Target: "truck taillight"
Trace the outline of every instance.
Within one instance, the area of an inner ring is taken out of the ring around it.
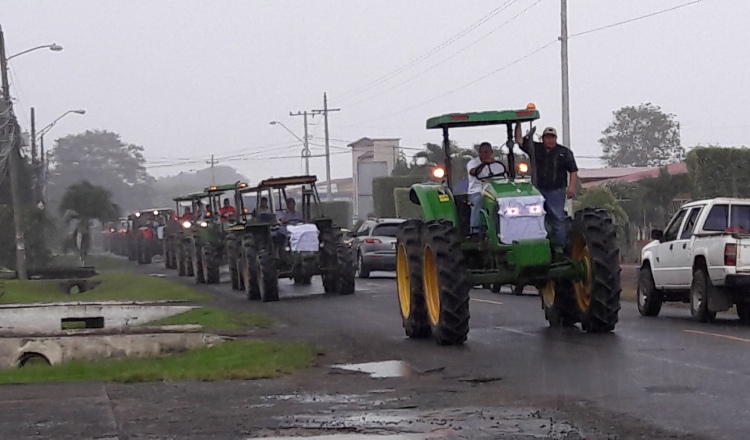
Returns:
[[[736,266],[737,248],[736,244],[730,243],[725,244],[724,255],[724,266]]]

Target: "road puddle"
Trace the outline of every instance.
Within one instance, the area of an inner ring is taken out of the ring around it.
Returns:
[[[416,376],[419,373],[413,368],[402,361],[382,361],[377,362],[354,364],[347,364],[333,365],[332,368],[369,374],[371,378],[383,378],[406,377]]]

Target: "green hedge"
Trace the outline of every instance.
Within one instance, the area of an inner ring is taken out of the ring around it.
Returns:
[[[332,218],[335,225],[349,229],[351,228],[352,212],[353,212],[351,203],[347,201],[322,201],[319,206],[320,208],[320,214]]]
[[[373,179],[373,195],[374,213],[376,217],[385,218],[397,216],[395,199],[394,198],[394,190],[397,188],[408,188],[413,184],[422,182],[425,180],[423,176],[391,176],[389,177],[378,177]]]
[[[687,159],[688,171],[694,198],[734,197],[750,197],[750,179],[746,178],[748,170],[750,170],[750,149],[742,148],[703,147],[694,149],[688,154]]]
[[[413,219],[423,219],[423,212],[421,206],[414,204],[409,199],[410,188],[396,188],[394,191],[396,218]]]

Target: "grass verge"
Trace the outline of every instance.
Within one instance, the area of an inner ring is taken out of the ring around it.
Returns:
[[[187,312],[167,318],[147,323],[146,325],[176,325],[197,324],[201,325],[208,330],[241,330],[249,328],[270,328],[273,324],[273,319],[264,314],[241,311],[227,311],[219,309],[208,308],[192,309]]]
[[[127,273],[103,273],[91,279],[102,283],[95,288],[86,292],[74,294],[63,293],[59,286],[59,281],[51,280],[33,280],[27,281],[9,280],[4,282],[4,292],[0,298],[0,304],[21,303],[37,303],[106,300],[132,301],[167,300],[185,300],[192,301],[209,300],[211,296],[185,285],[168,280],[139,274]]]
[[[313,366],[316,351],[308,344],[297,342],[269,341],[228,341],[211,348],[206,348],[150,359],[130,359],[98,361],[92,362],[74,361],[58,366],[32,365],[20,369],[0,370],[0,384],[23,383],[97,381],[124,382],[143,382],[167,380],[219,380],[273,378]]]

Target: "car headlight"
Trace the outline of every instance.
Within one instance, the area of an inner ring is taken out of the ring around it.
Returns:
[[[190,221],[186,221],[182,223],[183,228],[187,229],[191,227],[192,225],[192,223]]]
[[[206,228],[208,225],[208,223],[204,221],[203,220],[200,224],[201,227]]]

